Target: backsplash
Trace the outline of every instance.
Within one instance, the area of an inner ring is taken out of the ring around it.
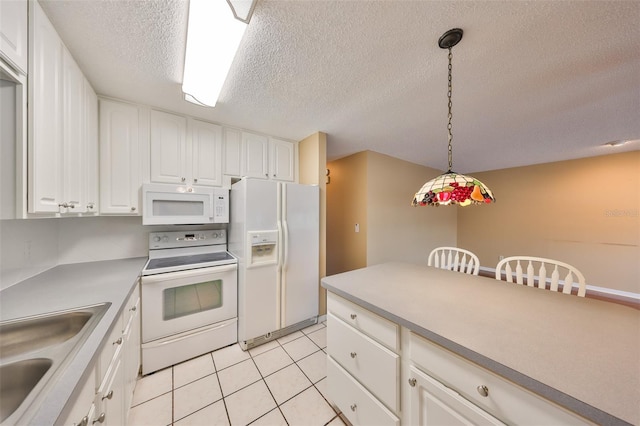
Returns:
[[[133,257],[146,257],[148,249],[148,237],[149,227],[142,226],[140,217],[101,217],[13,220],[0,220],[1,255],[0,260],[0,290],[60,264],[76,263]]]
[[[227,228],[223,224],[203,225],[143,226],[141,217],[115,216],[100,216],[96,217],[0,220],[0,290],[8,287],[60,264],[78,263],[136,257],[148,257],[148,232],[214,229]]]

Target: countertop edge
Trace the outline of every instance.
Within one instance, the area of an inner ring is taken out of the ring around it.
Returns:
[[[598,424],[619,425],[630,425],[632,424],[583,402],[554,388],[532,378],[454,342],[444,337],[381,308],[327,283],[322,278],[321,286],[337,295],[365,308],[370,311],[404,327],[426,339],[430,340],[458,355],[498,375],[503,377],[528,390],[562,407]]]

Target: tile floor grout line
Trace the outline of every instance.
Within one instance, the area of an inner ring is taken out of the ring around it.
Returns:
[[[220,388],[221,397],[223,402],[223,404],[229,425],[231,425],[231,420],[222,388],[221,381],[220,383],[220,378],[216,365],[215,358],[213,357],[213,353],[214,351],[210,352],[210,353],[214,367],[214,370],[217,377],[218,384]]]

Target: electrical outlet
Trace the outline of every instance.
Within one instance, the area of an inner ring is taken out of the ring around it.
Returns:
[[[357,222],[355,225],[355,232],[358,233],[359,233],[360,229],[359,225]]]
[[[500,255],[499,258],[500,261],[504,259],[504,256],[502,255]]]

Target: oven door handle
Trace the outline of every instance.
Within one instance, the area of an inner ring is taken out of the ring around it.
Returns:
[[[142,277],[143,284],[182,278],[207,274],[222,274],[228,272],[237,271],[237,264],[231,264],[216,266],[178,271],[177,271],[145,276]]]

